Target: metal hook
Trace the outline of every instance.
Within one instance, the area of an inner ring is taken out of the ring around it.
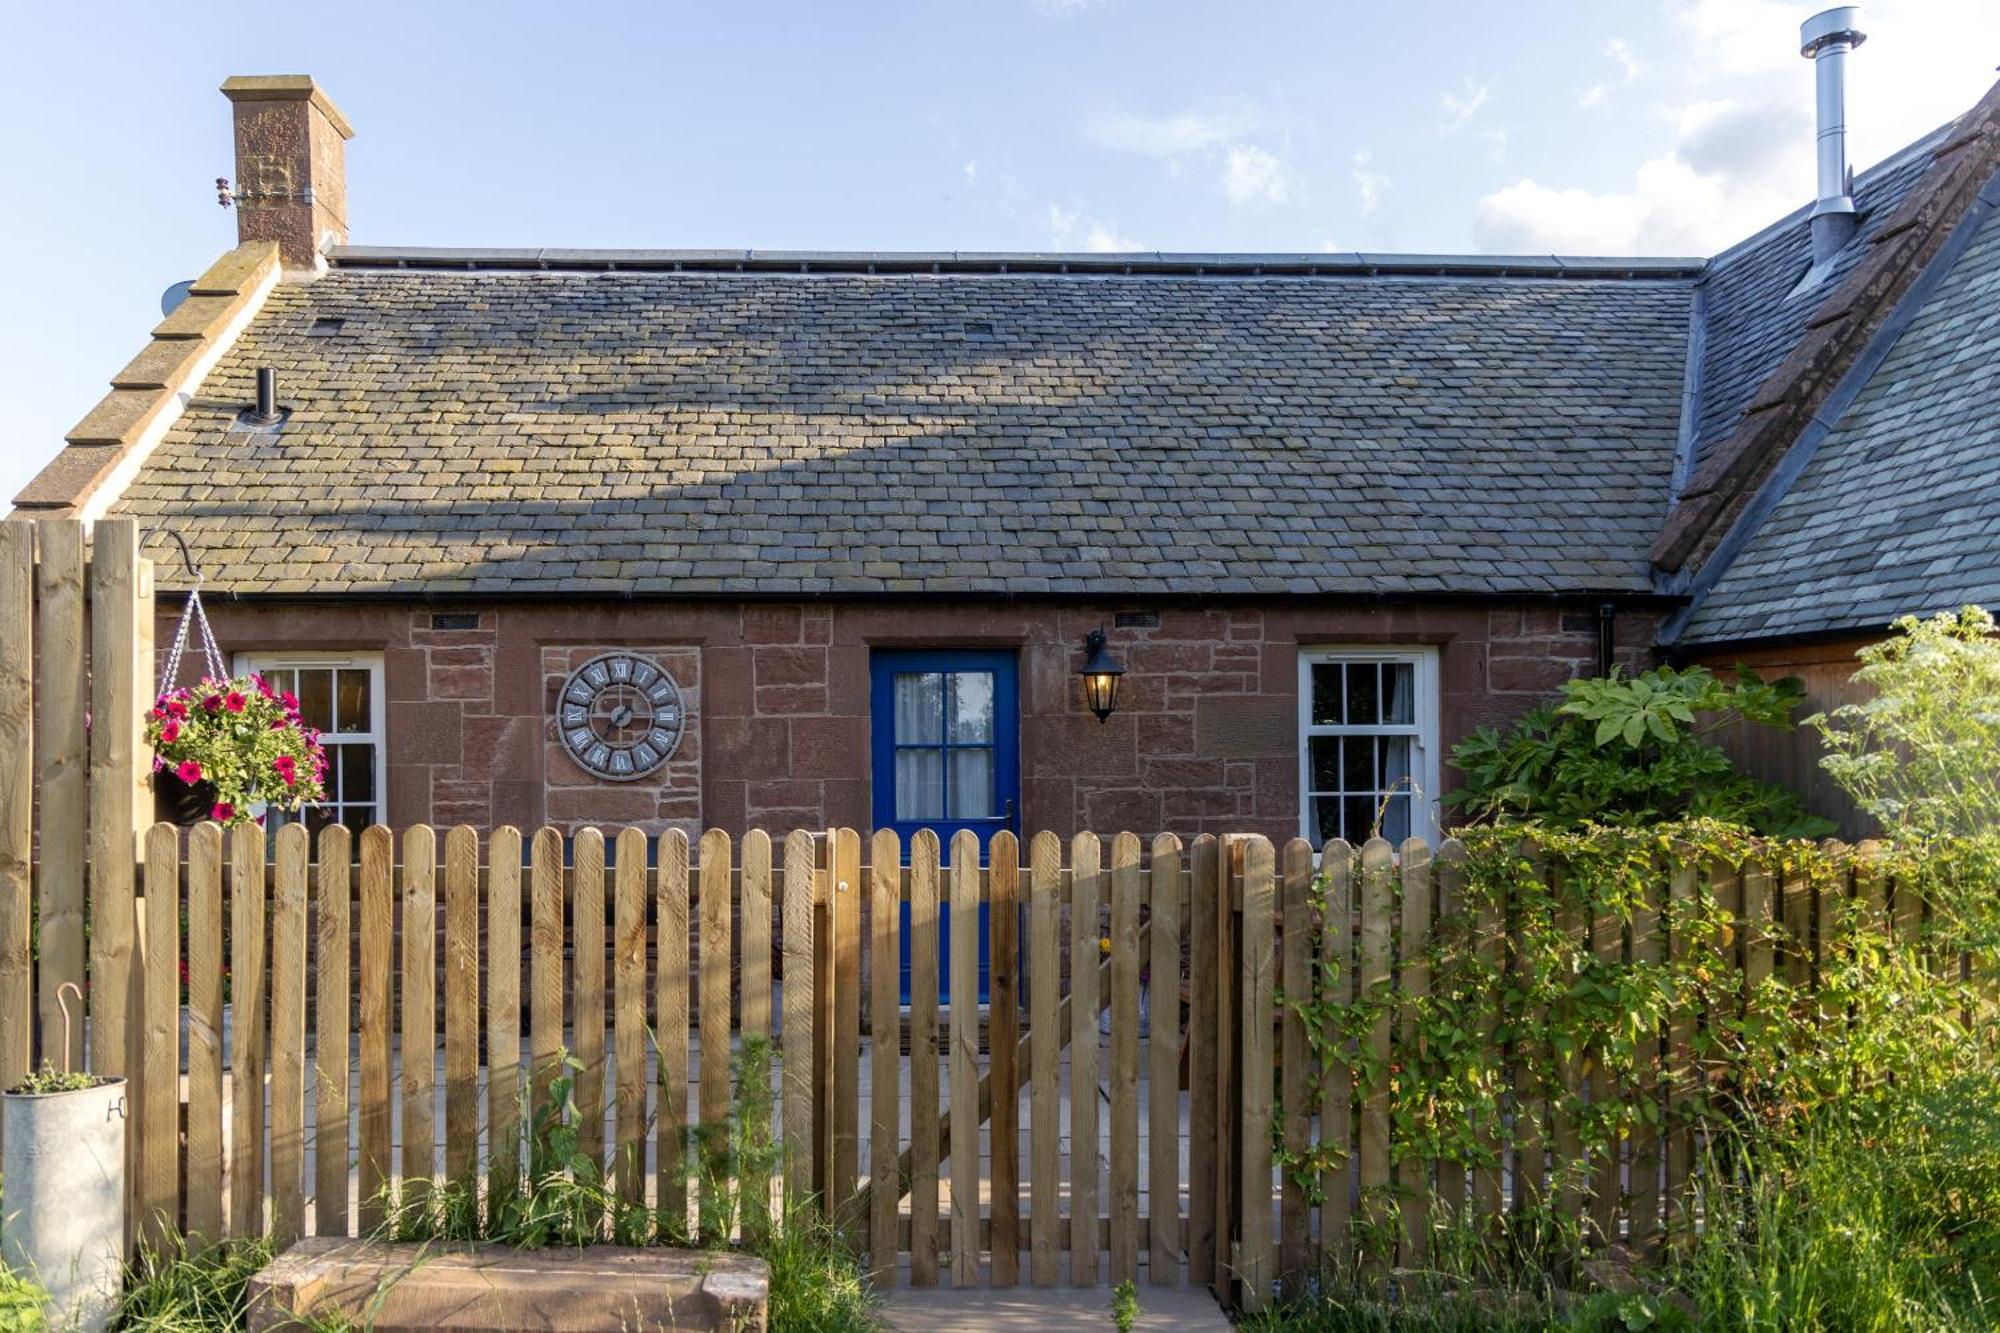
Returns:
[[[144,554],[148,546],[161,537],[169,538],[176,545],[185,566],[197,586],[203,582],[204,577],[202,569],[193,559],[189,548],[183,537],[171,528],[160,527],[151,530],[139,541],[137,549],[139,554]]]
[[[63,1021],[64,1036],[63,1045],[63,1064],[65,1073],[71,1072],[69,1065],[69,1053],[71,1049],[72,1031],[72,1022],[66,992],[74,992],[79,1006],[83,1000],[81,989],[75,982],[64,981],[57,989],[57,998]]]

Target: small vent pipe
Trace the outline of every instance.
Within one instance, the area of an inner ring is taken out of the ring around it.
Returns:
[[[1845,67],[1848,54],[1866,39],[1858,27],[1860,6],[1842,6],[1823,11],[1801,24],[1801,55],[1815,62],[1817,117],[1817,197],[1810,218],[1814,264],[1821,264],[1838,253],[1852,237],[1857,225],[1847,153],[1845,114]]]
[[[271,425],[278,421],[280,416],[277,406],[277,394],[276,373],[274,368],[266,366],[256,370],[256,392],[255,407],[250,417],[251,423],[259,425]]]

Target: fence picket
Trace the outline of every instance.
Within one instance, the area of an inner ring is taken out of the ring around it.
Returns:
[[[857,1212],[860,1169],[860,1120],[859,1116],[861,977],[860,902],[863,892],[859,835],[853,828],[839,828],[829,833],[830,885],[829,919],[833,933],[832,1070],[832,1167],[837,1213],[843,1232],[858,1243],[866,1222]]]
[[[1189,1107],[1188,1219],[1186,1239],[1188,1282],[1203,1286],[1216,1279],[1217,1105],[1221,1082],[1217,1065],[1218,985],[1219,842],[1213,833],[1197,836],[1188,848],[1189,955],[1189,1029],[1187,1034]]]
[[[1019,1015],[1019,890],[1020,850],[1016,836],[1007,829],[994,834],[989,850],[989,890],[991,977],[989,1030],[990,1142],[990,1276],[994,1287],[1012,1287],[1018,1280],[1020,1240],[1019,1217],[1019,1080],[1017,1063]]]
[[[1437,922],[1440,928],[1463,922],[1466,911],[1464,891],[1465,848],[1457,839],[1448,839],[1439,848],[1431,866],[1436,886]],[[1446,1212],[1445,1225],[1456,1224],[1467,1216],[1468,1163],[1461,1153],[1439,1159],[1436,1166],[1438,1200]],[[1474,1127],[1479,1134],[1481,1146],[1490,1146],[1491,1132],[1483,1123]],[[1483,946],[1484,940],[1475,936],[1472,947],[1476,950]],[[1490,1035],[1484,1045],[1490,1051]]]
[[[1240,1156],[1242,1207],[1238,1271],[1243,1309],[1254,1312],[1268,1304],[1277,1263],[1271,1196],[1273,1157],[1271,1131],[1273,1112],[1272,1099],[1273,1031],[1275,1024],[1277,890],[1275,852],[1269,840],[1258,836],[1245,839],[1242,918],[1241,1029],[1242,1072]]]
[[[1320,1246],[1321,1266],[1329,1271],[1344,1270],[1352,1263],[1351,1211],[1358,1166],[1352,1148],[1354,1083],[1352,1066],[1346,1058],[1329,1058],[1320,1073],[1320,1134],[1322,1142],[1339,1150],[1335,1163],[1321,1174]],[[1341,1007],[1352,1003],[1355,981],[1353,925],[1355,852],[1349,843],[1338,838],[1326,841],[1320,859],[1326,886],[1321,912],[1320,971],[1325,1000]]]
[[[1372,1270],[1394,1262],[1393,1201],[1390,1195],[1389,1100],[1388,1064],[1390,1059],[1392,1019],[1386,1007],[1375,1017],[1364,1034],[1358,1072],[1359,1128],[1360,1247],[1364,1261]],[[1370,838],[1361,850],[1361,915],[1356,1000],[1370,1003],[1390,982],[1394,866],[1392,848],[1384,839]]]
[[[11,760],[0,768],[0,1088],[15,1086],[32,1068],[34,1039],[33,886],[33,816],[35,799],[34,566],[34,523],[4,523],[0,525],[0,746]]]
[[[810,834],[796,829],[786,835],[782,911],[783,967],[782,990],[782,1071],[785,1160],[782,1168],[787,1206],[800,1207],[812,1193],[817,1171],[817,1150],[813,1120],[815,1051],[814,996],[815,992],[814,893],[816,859]]]
[[[1060,1042],[1058,1038],[1061,980],[1061,842],[1055,834],[1045,831],[1034,835],[1030,845],[1030,938],[1028,954],[1032,1047],[1030,1075],[1031,1279],[1036,1286],[1053,1286],[1060,1281],[1059,1201],[1060,1183]]]
[[[277,830],[271,928],[270,1143],[272,1196],[271,1239],[280,1249],[305,1233],[305,1072],[304,1065],[306,990],[307,920],[310,838],[304,825],[293,821]]]
[[[1617,1218],[1620,1210],[1621,1168],[1619,1139],[1593,1144],[1589,1151],[1595,1159],[1591,1174],[1589,1218],[1591,1233],[1600,1246],[1618,1240]],[[1624,956],[1624,928],[1619,916],[1601,892],[1594,895],[1590,929],[1590,943],[1595,962],[1615,973]],[[1588,1083],[1590,1102],[1600,1109],[1633,1095],[1633,1088],[1619,1088],[1612,1077],[1610,1061],[1604,1055],[1610,1039],[1608,1033],[1600,1042],[1592,1060]]]
[[[1071,1283],[1080,1286],[1096,1285],[1098,1268],[1099,1081],[1098,983],[1101,851],[1097,836],[1088,832],[1074,835],[1071,853],[1071,1066],[1069,1103],[1070,1123],[1070,1211]]]
[[[951,967],[950,995],[949,1106],[951,1110],[950,1145],[950,1225],[953,1283],[961,1288],[977,1284],[980,1274],[980,1119],[975,1110],[979,1077],[979,1030],[978,997],[979,963],[980,855],[978,836],[969,830],[959,830],[951,842],[949,939]]]
[[[230,1234],[239,1238],[263,1235],[265,1024],[265,833],[263,827],[248,822],[230,829],[231,954],[230,979],[233,1015],[231,1038],[231,1193]]]
[[[1642,1109],[1632,1132],[1629,1240],[1635,1249],[1649,1250],[1659,1234],[1662,1157],[1660,1125],[1660,1046],[1665,1033],[1657,1029],[1642,1043],[1636,1067],[1636,1084],[1631,1093]],[[1665,960],[1659,919],[1664,882],[1657,875],[1644,887],[1644,896],[1634,906],[1631,919],[1631,959],[1635,968],[1656,969]]]
[[[420,1209],[428,1205],[435,1177],[436,995],[436,838],[430,826],[419,824],[407,829],[403,837],[402,946],[400,1013],[402,1103],[400,1128],[402,1179],[398,1202],[405,1208]]]
[[[689,1236],[687,1147],[689,1115],[690,1037],[689,971],[691,926],[690,903],[690,846],[684,831],[673,829],[660,836],[657,854],[657,909],[656,1024],[658,1099],[656,1141],[657,1198],[662,1228],[677,1241]],[[796,1032],[787,1018],[787,1128],[792,1114],[790,1044]],[[788,933],[787,993],[789,998],[792,974]],[[787,907],[789,923],[791,884],[788,870]],[[787,1169],[788,1192],[792,1177]]]
[[[1549,1134],[1552,1150],[1551,1182],[1558,1218],[1565,1224],[1578,1224],[1582,1218],[1587,1186],[1587,1164],[1583,1159],[1581,1131],[1576,1110],[1583,1091],[1582,1053],[1572,1050],[1557,1053],[1555,1064],[1558,1086],[1549,1113]],[[1556,868],[1550,881],[1557,885],[1556,926],[1568,957],[1581,957],[1589,949],[1588,920],[1582,908],[1572,900],[1562,882],[1564,870]]]
[[[145,847],[145,928],[142,1048],[140,1068],[134,1071],[144,1086],[140,1099],[138,1204],[137,1231],[147,1245],[160,1248],[168,1242],[179,1224],[179,1034],[180,942],[179,830],[164,822],[149,829]]]
[[[699,1060],[697,1145],[700,1153],[700,1237],[710,1245],[726,1238],[719,1229],[726,1227],[727,1183],[730,1177],[728,1148],[731,1113],[731,982],[732,940],[731,921],[732,849],[728,833],[713,828],[703,833],[699,846],[699,961],[697,1007],[699,1018]]]
[[[1143,851],[1137,835],[1122,831],[1113,840],[1111,855],[1109,939],[1111,943],[1109,1174],[1109,1274],[1113,1284],[1136,1280],[1138,1257],[1138,1103],[1140,983],[1139,910]]]
[[[546,826],[535,832],[530,851],[531,901],[530,990],[530,1068],[531,1108],[530,1127],[547,1113],[565,1039],[564,968],[566,947],[563,839],[559,830]],[[531,1159],[536,1145],[528,1145]]]
[[[1148,1118],[1148,1197],[1149,1274],[1152,1285],[1175,1285],[1179,1280],[1182,1240],[1179,1161],[1181,1039],[1182,903],[1185,890],[1181,865],[1181,840],[1171,833],[1157,834],[1151,846],[1149,985],[1149,1030],[1147,1041],[1149,1099]]]
[[[613,945],[615,1004],[613,1044],[616,1067],[615,1149],[612,1158],[618,1198],[637,1207],[645,1202],[647,1093],[646,1072],[646,1042],[648,931],[647,836],[642,830],[628,827],[617,834]],[[768,878],[769,844],[765,839],[765,867]],[[768,1009],[768,948],[766,1002]]]
[[[576,1063],[573,1095],[577,1110],[577,1152],[603,1170],[605,1165],[604,1142],[605,1104],[605,972],[606,871],[605,842],[602,831],[592,826],[576,830],[572,837],[570,1028],[572,1033],[571,1054]]]
[[[317,990],[315,1009],[315,1147],[314,1228],[317,1235],[346,1236],[349,1228],[349,1175],[351,1164],[349,1129],[349,1057],[351,1030],[350,887],[352,838],[346,825],[330,824],[317,834],[317,864],[312,932],[314,977]]]
[[[910,855],[910,986],[909,1041],[911,1076],[911,1205],[910,1280],[913,1287],[936,1286],[938,1270],[937,1233],[939,1198],[938,1132],[939,1078],[936,1024],[939,987],[939,844],[935,832],[923,828],[912,837]]]
[[[76,520],[41,520],[34,524],[41,551],[36,571],[38,664],[35,769],[40,822],[36,840],[38,905],[37,964],[41,1039],[36,1050],[40,1059],[64,1068],[83,1069],[85,1024],[71,1024],[68,1052],[60,1049],[65,1028],[58,996],[64,984],[85,985],[84,941],[87,784],[85,715],[88,677],[85,652],[84,529]]]
[[[1513,1113],[1513,1210],[1523,1215],[1539,1207],[1546,1197],[1544,1181],[1546,1163],[1547,1093],[1543,1078],[1529,1063],[1535,1053],[1524,1049],[1517,1038],[1508,1053],[1512,1065]],[[1539,1030],[1546,1015],[1545,1006],[1530,1003],[1524,998],[1534,990],[1536,962],[1529,943],[1550,925],[1548,902],[1540,897],[1516,905],[1507,941],[1507,966],[1519,1009],[1508,1017],[1523,1020],[1529,1030]],[[1540,879],[1546,879],[1546,868],[1532,848],[1527,857]]]
[[[395,898],[393,887],[394,838],[390,829],[374,824],[361,832],[359,868],[360,963],[359,1150],[359,1231],[366,1235],[381,1229],[393,1170],[392,1155],[391,1057],[394,1018],[392,993]]]
[[[899,1246],[900,1178],[896,1166],[899,1154],[901,1083],[900,925],[902,899],[900,838],[893,829],[876,830],[870,847],[870,983],[871,1090],[869,1267],[875,1284],[885,1288],[893,1283]]]
[[[771,1036],[772,846],[768,833],[757,829],[745,835],[742,845],[740,1032],[743,1052],[739,1091],[746,1148],[740,1188],[745,1239],[756,1241],[769,1236],[771,1228],[771,1177],[768,1145],[771,1133]]]
[[[520,1174],[522,1103],[520,1019],[522,934],[521,833],[511,825],[494,829],[488,841],[487,912],[486,916],[487,1100],[489,1201],[515,1191]]]
[[[1692,1238],[1696,1212],[1692,1195],[1694,1142],[1690,1107],[1697,1093],[1693,1048],[1697,1016],[1690,1004],[1675,1009],[1669,1024],[1668,1104],[1665,1123],[1666,1153],[1665,1201],[1668,1242],[1677,1244]],[[1699,873],[1692,850],[1678,843],[1669,853],[1667,947],[1669,961],[1677,965],[1686,961],[1690,948],[1688,920],[1697,903]]]
[[[192,1243],[199,1245],[220,1241],[224,1235],[223,1066],[223,830],[213,822],[201,822],[188,831],[187,843],[187,929],[185,949],[187,966],[188,1045],[186,1179],[204,1186],[187,1190],[185,1227]]]
[[[462,824],[446,832],[444,859],[444,890],[445,1174],[453,1185],[465,1191],[475,1190],[479,1171],[480,955],[479,845],[476,830]]]
[[[1434,885],[1430,847],[1422,837],[1411,837],[1402,844],[1401,858],[1400,1029],[1396,1035],[1400,1063],[1406,1069],[1417,1069],[1422,1054],[1416,1020],[1418,1010],[1427,1001],[1431,986],[1429,948],[1434,900]],[[1400,1261],[1405,1268],[1422,1269],[1428,1261],[1431,1186],[1428,1163],[1413,1143],[1406,1143],[1397,1166],[1397,1184],[1402,1222]]]
[[[1491,896],[1483,897],[1473,925],[1477,933],[1474,955],[1492,987],[1485,999],[1479,1031],[1483,1047],[1492,1053],[1504,1075],[1506,1054],[1499,1046],[1499,1026],[1505,998],[1506,928],[1504,905]],[[1503,1177],[1505,1146],[1502,1121],[1497,1105],[1478,1127],[1479,1158],[1472,1171],[1471,1204],[1484,1236],[1497,1236],[1503,1211]],[[1446,849],[1456,848],[1462,877],[1464,847],[1453,840]]]
[[[1312,894],[1314,870],[1312,845],[1301,837],[1286,842],[1280,861],[1281,971],[1279,986],[1285,1001],[1279,1012],[1282,1128],[1283,1147],[1296,1161],[1310,1150],[1312,1137],[1312,1089],[1316,1082],[1305,1020],[1295,1006],[1311,996],[1313,988]],[[1308,1183],[1301,1170],[1287,1168],[1282,1171],[1279,1242],[1279,1274],[1289,1291],[1301,1290],[1311,1262]]]
[[[88,731],[89,998],[92,1071],[107,1075],[126,1075],[128,1050],[138,1048],[128,1033],[135,965],[135,866],[141,855],[139,797],[150,798],[137,755],[143,747],[144,711],[151,705],[151,593],[141,587],[137,526],[132,519],[104,518],[92,525],[89,571],[90,719]],[[134,1086],[142,1113],[146,1088]]]

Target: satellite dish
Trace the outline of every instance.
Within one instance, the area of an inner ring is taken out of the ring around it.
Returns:
[[[169,286],[163,293],[160,299],[162,317],[171,315],[188,297],[194,284],[194,280],[184,280]]]

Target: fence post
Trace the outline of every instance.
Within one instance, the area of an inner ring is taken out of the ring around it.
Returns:
[[[56,995],[64,984],[85,982],[83,925],[86,852],[87,764],[84,717],[88,698],[86,684],[83,527],[78,521],[50,519],[35,523],[40,558],[36,570],[37,614],[37,736],[35,782],[41,816],[37,850],[41,864],[36,878],[39,918],[39,1059],[63,1066],[83,1068],[83,1027],[73,1027],[66,1052],[57,1049],[64,1024]]]
[[[1242,876],[1243,892],[1241,987],[1241,1130],[1238,1149],[1241,1175],[1241,1239],[1238,1257],[1242,1309],[1252,1312],[1262,1309],[1269,1301],[1277,1260],[1271,1195],[1273,1092],[1277,898],[1275,852],[1268,838],[1257,836],[1245,839]]]
[[[10,761],[0,767],[0,1087],[12,1087],[30,1070],[33,1054],[33,1006],[31,954],[34,776],[34,525],[23,522],[0,523],[0,741]]]

